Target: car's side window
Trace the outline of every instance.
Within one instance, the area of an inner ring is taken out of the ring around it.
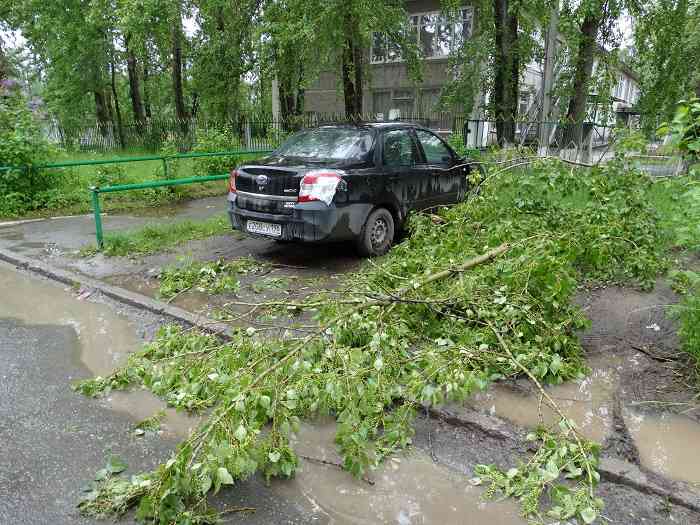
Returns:
[[[415,164],[417,160],[412,138],[409,130],[402,129],[385,132],[383,138],[383,161],[384,165],[390,167],[411,166]]]
[[[416,130],[416,134],[422,147],[428,164],[449,164],[452,159],[452,154],[442,141],[435,135],[424,130]]]

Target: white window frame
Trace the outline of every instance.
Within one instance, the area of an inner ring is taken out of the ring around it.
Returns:
[[[423,49],[421,45],[421,28],[424,26],[423,21],[423,17],[437,17],[441,23],[452,25],[452,32],[450,36],[450,52],[443,54],[421,57],[425,60],[445,60],[455,48],[455,28],[469,19],[470,23],[469,34],[464,38],[469,39],[473,35],[474,15],[474,8],[471,6],[464,6],[459,9],[460,15],[456,20],[450,20],[443,12],[438,10],[413,13],[409,14],[409,25],[415,33],[416,43],[421,53]],[[370,52],[370,64],[382,64],[403,62],[405,59],[399,56],[396,58],[389,58],[389,45],[387,36],[383,34],[384,46],[384,59],[375,59],[374,47],[375,37],[379,32],[372,33]]]

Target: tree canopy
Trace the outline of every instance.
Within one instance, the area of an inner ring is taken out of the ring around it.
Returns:
[[[193,117],[232,122],[244,114],[270,111],[273,80],[278,85],[281,114],[286,119],[305,113],[305,92],[323,71],[334,71],[346,114],[367,113],[362,100],[373,73],[368,54],[375,34],[383,34],[391,50],[405,62],[409,76],[418,86],[423,80],[421,52],[403,0],[65,0],[58,2],[17,0],[0,9],[0,25],[21,32],[32,59],[22,67],[32,67],[52,119],[67,127],[91,121],[104,126],[125,121],[144,124],[153,117],[176,118],[184,123]],[[654,122],[670,117],[678,100],[700,90],[700,74],[696,58],[700,53],[700,2],[696,0],[657,0],[643,4],[632,0],[472,0],[473,19],[470,35],[451,50],[448,67],[450,79],[440,95],[443,107],[467,115],[475,111],[500,121],[499,136],[506,141],[512,141],[525,70],[533,64],[541,68],[550,21],[556,19],[556,56],[558,76],[553,88],[561,110],[551,118],[567,117],[576,122],[584,121],[591,94],[615,82],[614,69],[620,65],[621,15],[630,14],[634,21],[634,45],[625,50],[625,60],[638,71],[641,94],[639,109]],[[447,17],[457,18],[462,0],[443,0],[438,4]],[[0,44],[0,75],[7,77],[11,68],[7,47]]]

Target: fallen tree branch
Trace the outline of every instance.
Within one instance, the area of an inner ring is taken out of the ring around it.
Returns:
[[[535,384],[541,395],[562,420],[571,421],[562,411],[557,404],[547,392],[539,381],[530,370],[517,360],[501,335],[491,322],[487,321],[488,325],[495,335],[500,345],[515,365],[526,374],[531,381]],[[588,480],[588,485],[591,497],[594,497],[593,489],[594,485],[593,476],[593,469],[589,461],[582,441],[578,431],[572,424],[568,425],[572,432],[584,461],[586,468]]]
[[[391,304],[392,300],[388,298],[382,298],[365,301],[353,307],[334,318],[319,329],[301,340],[284,356],[258,375],[240,394],[244,395],[248,393],[266,377],[274,372],[300,353],[314,339],[323,335],[328,329],[342,320],[367,307],[386,305]],[[434,273],[411,286],[406,286],[399,289],[394,296],[400,298],[408,293],[419,289],[427,285],[455,274],[460,273],[487,262],[503,254],[510,248],[510,244],[505,243],[481,255],[468,260],[461,265]],[[196,444],[188,462],[190,467],[198,456],[209,435],[235,407],[233,403],[226,407],[223,407],[220,413],[206,426],[204,431],[198,434],[194,434],[190,439],[191,444]]]

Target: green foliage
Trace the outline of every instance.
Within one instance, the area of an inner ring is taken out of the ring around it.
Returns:
[[[170,249],[186,241],[206,238],[231,232],[230,224],[224,216],[216,216],[202,221],[192,221],[188,220],[149,226],[130,232],[112,232],[105,234],[103,254],[110,256],[123,256],[146,255]],[[92,256],[98,252],[97,246],[87,246],[80,251],[81,256]]]
[[[165,415],[165,410],[161,410],[153,415],[139,422],[134,428],[134,435],[143,435],[147,432],[156,432],[160,430],[161,426],[161,422]]]
[[[441,210],[438,225],[425,215],[411,219],[412,236],[385,256],[349,278],[350,295],[309,297],[308,308],[318,309],[319,330],[300,340],[257,337],[255,332],[241,329],[225,344],[210,336],[169,326],[111,376],[84,381],[74,387],[90,396],[133,385],[144,385],[175,408],[207,412],[208,420],[179,447],[174,457],[148,476],[152,483],[139,498],[142,522],[182,523],[187,510],[205,511],[204,495],[260,471],[266,476],[288,477],[295,473],[298,463],[289,441],[302,419],[331,414],[337,421],[336,443],[345,469],[359,477],[388,456],[412,443],[412,421],[419,409],[452,401],[459,402],[497,380],[519,376],[523,366],[540,381],[553,384],[584,376],[585,370],[576,331],[587,323],[571,300],[582,279],[623,280],[648,285],[663,267],[658,219],[646,197],[650,182],[639,174],[624,171],[617,163],[583,172],[555,163],[540,163],[516,175],[494,172],[478,196],[452,208]],[[565,424],[560,438],[542,434],[532,464],[549,470],[551,474],[524,465],[511,473],[527,514],[536,513],[539,495],[550,496],[553,514],[593,520],[601,505],[591,494],[595,483],[595,447],[586,443],[581,450],[571,446],[570,428]],[[495,261],[464,270],[440,274],[503,242],[511,243],[510,249]],[[553,485],[555,468],[586,490],[566,490]],[[503,479],[492,468],[482,473],[504,488]]]
[[[159,274],[160,285],[159,292],[161,297],[169,299],[185,291],[193,289],[197,291],[211,294],[230,293],[236,293],[240,288],[239,276],[253,272],[257,272],[265,268],[262,264],[252,259],[246,258],[241,258],[228,262],[221,259],[211,262],[190,261],[183,265],[167,267]]]
[[[697,89],[700,76],[697,59],[700,54],[700,37],[697,28],[700,23],[700,4],[694,0],[644,2],[638,5],[632,4],[632,13],[635,17],[634,46],[636,50],[633,65],[638,74],[641,94],[638,104],[642,118],[642,123],[646,131],[653,132],[658,125],[658,118],[666,120],[672,118],[678,101]]]
[[[288,277],[267,277],[265,278],[256,280],[255,282],[251,284],[251,289],[256,293],[262,293],[269,290],[274,289],[285,289],[292,283],[292,279]]]
[[[648,193],[651,204],[657,210],[660,217],[665,244],[674,248],[696,251],[700,248],[700,186],[695,178],[689,177],[676,177],[655,182]]]
[[[124,184],[127,180],[125,167],[119,164],[114,165],[104,165],[96,167],[95,174],[95,185],[101,187],[113,185]]]
[[[679,304],[671,308],[671,313],[679,324],[678,334],[681,341],[681,349],[688,354],[694,363],[696,373],[700,378],[700,273],[689,271],[683,271],[672,275],[674,289],[683,295]]]
[[[230,128],[220,129],[210,128],[203,130],[198,130],[195,144],[193,148],[193,152],[225,152],[240,149],[245,149],[241,143],[239,138],[234,134]],[[233,156],[197,158],[194,163],[194,175],[205,175],[227,173],[237,166],[239,160],[239,156],[231,155]]]
[[[51,186],[52,181],[46,174],[32,168],[32,165],[45,161],[51,150],[34,116],[27,106],[27,102],[17,90],[6,91],[0,86],[0,167],[15,166],[19,169],[4,170],[0,168],[0,214],[14,214],[24,209],[27,203],[31,201],[33,193]]]
[[[588,480],[586,474],[588,466],[597,467],[600,449],[599,445],[587,441],[582,442],[583,448],[573,439],[571,422],[563,419],[560,425],[562,433],[555,435],[543,429],[528,435],[528,440],[538,444],[538,450],[528,461],[510,469],[505,472],[494,465],[478,465],[475,469],[478,484],[486,481],[489,485],[485,496],[490,499],[499,495],[516,498],[521,502],[523,517],[540,517],[540,504],[543,494],[547,493],[551,500],[552,506],[547,513],[547,517],[562,521],[577,517],[585,524],[593,523],[603,508],[603,501],[595,496],[592,489],[599,481],[599,475],[594,469],[591,474],[593,480]],[[562,479],[575,481],[566,485],[558,482]]]
[[[659,133],[664,134],[670,134],[672,140],[679,150],[685,154],[695,157],[700,156],[700,98],[691,98],[693,99],[680,101],[673,119],[670,123],[665,123],[659,128]]]
[[[120,479],[117,476],[127,469],[127,464],[117,456],[111,455],[107,458],[107,464],[94,475],[94,483],[87,486],[85,490],[85,494],[77,506],[84,515],[99,518],[106,518],[121,514],[130,508],[145,491],[148,483],[145,477],[138,477],[138,482],[132,482]]]

